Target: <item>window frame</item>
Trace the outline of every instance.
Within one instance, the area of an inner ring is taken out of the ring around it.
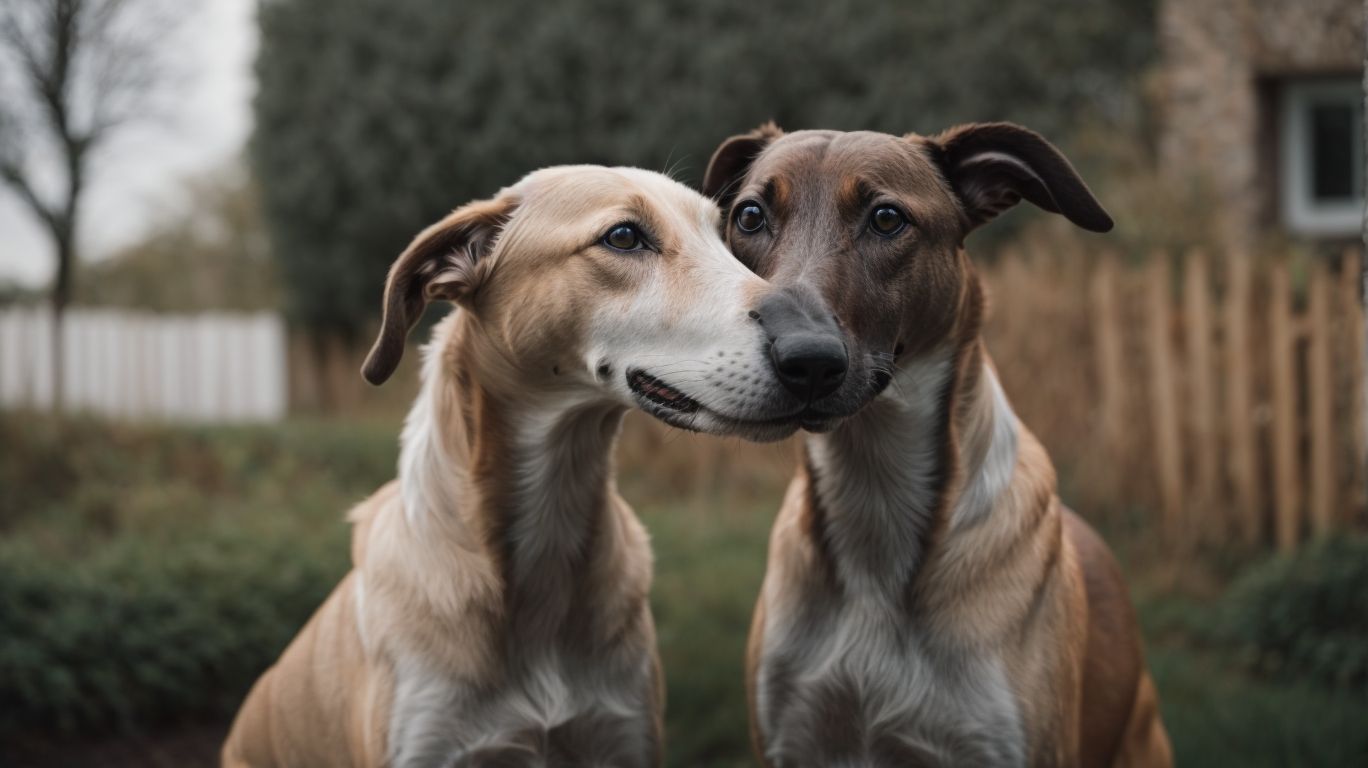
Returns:
[[[1351,151],[1354,178],[1360,190],[1364,188],[1364,159],[1363,90],[1358,78],[1287,82],[1283,88],[1281,102],[1281,131],[1280,152],[1282,163],[1282,181],[1280,195],[1283,219],[1289,231],[1299,235],[1328,237],[1351,236],[1361,232],[1364,218],[1364,201],[1362,197],[1344,202],[1329,203],[1316,201],[1312,193],[1312,179],[1313,161],[1310,140],[1310,120],[1312,108],[1316,105],[1328,103],[1344,103],[1346,95],[1360,118],[1355,128],[1359,139]]]

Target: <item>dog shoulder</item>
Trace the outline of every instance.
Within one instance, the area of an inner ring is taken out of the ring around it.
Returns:
[[[1067,508],[1064,512],[1064,533],[1076,553],[1086,594],[1088,623],[1085,655],[1082,672],[1083,693],[1082,697],[1081,750],[1086,764],[1103,764],[1113,755],[1130,715],[1137,688],[1144,673],[1143,656],[1136,617],[1118,564],[1105,542],[1088,524]]]
[[[365,561],[366,545],[373,525],[380,512],[388,506],[397,502],[399,498],[399,484],[397,480],[391,480],[366,499],[352,507],[346,514],[346,520],[353,525],[351,550],[353,566],[360,567]]]

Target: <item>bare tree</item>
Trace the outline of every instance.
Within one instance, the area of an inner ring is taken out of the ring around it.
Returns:
[[[12,190],[39,222],[52,242],[56,257],[56,271],[51,292],[53,319],[52,375],[55,410],[61,411],[63,398],[62,318],[71,296],[82,200],[91,182],[92,156],[125,126],[154,112],[153,99],[167,75],[161,41],[172,28],[173,14],[162,0],[0,0],[0,183]]]

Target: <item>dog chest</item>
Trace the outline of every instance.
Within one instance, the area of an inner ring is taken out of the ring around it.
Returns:
[[[419,664],[398,664],[392,715],[390,753],[397,768],[462,768],[491,765],[532,768],[568,765],[587,766],[646,766],[654,763],[657,737],[653,716],[653,689],[650,660],[644,657],[629,664],[601,665],[566,661],[550,655],[515,672],[505,684],[482,690],[431,674]]]
[[[766,754],[778,768],[839,765],[866,768],[892,766],[1025,765],[1025,740],[1017,705],[1000,660],[968,653],[935,650],[910,622],[875,600],[850,603],[822,623],[767,620],[756,693],[758,713]]]

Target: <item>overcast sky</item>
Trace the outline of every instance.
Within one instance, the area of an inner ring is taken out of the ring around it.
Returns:
[[[97,166],[81,224],[80,240],[86,259],[97,259],[137,240],[151,224],[177,207],[181,180],[223,166],[239,156],[251,125],[252,65],[256,45],[255,0],[197,0],[201,7],[191,15],[180,34],[176,63],[182,68],[179,105],[171,120],[143,128],[110,147]],[[0,282],[17,282],[29,286],[41,286],[50,280],[55,266],[51,249],[32,217],[11,192],[0,183]]]

